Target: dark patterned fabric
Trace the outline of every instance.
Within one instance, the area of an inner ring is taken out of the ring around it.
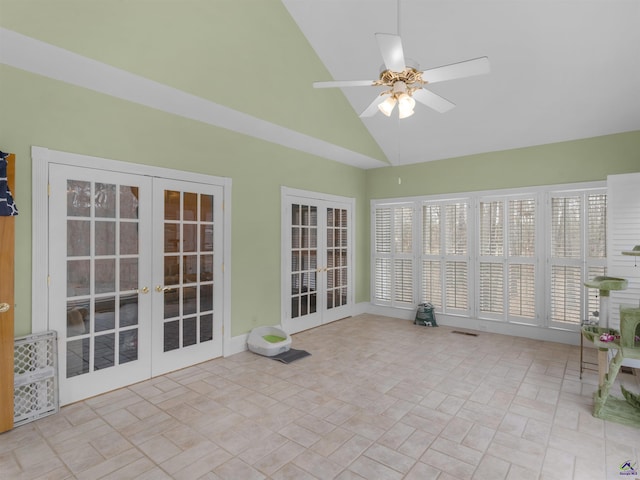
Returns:
[[[13,216],[18,215],[18,210],[8,186],[7,175],[7,163],[6,157],[9,155],[0,151],[0,216]]]

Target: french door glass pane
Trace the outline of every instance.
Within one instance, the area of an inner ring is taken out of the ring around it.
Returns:
[[[291,256],[291,318],[295,318],[317,312],[317,272],[318,214],[316,206],[293,204],[291,209],[292,213],[291,220],[291,237],[292,241]]]
[[[69,219],[67,222],[67,257],[90,256],[91,246],[91,222],[88,220],[83,220]]]
[[[134,186],[120,186],[120,219],[138,219],[138,202],[139,194],[138,187]]]
[[[212,195],[172,190],[164,190],[164,285],[163,289],[164,303],[164,353],[213,340],[213,311],[215,307],[213,300],[213,267],[214,263],[213,242],[214,225],[213,220],[214,199]]]
[[[67,216],[72,217],[89,217],[91,214],[92,197],[91,182],[87,181],[71,180],[67,180]]]
[[[136,291],[138,287],[138,188],[134,186],[75,180],[67,180],[67,272],[67,335],[66,351],[67,363],[66,374],[67,378],[133,361],[138,358],[138,296]]]
[[[326,277],[326,289],[327,297],[326,308],[330,309],[346,304],[346,294],[342,295],[342,287],[346,287],[347,283],[347,252],[346,248],[347,244],[347,213],[346,209],[329,208],[327,208],[326,233],[327,242],[326,257],[327,268]]]

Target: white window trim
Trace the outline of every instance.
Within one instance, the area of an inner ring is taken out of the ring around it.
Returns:
[[[349,255],[348,266],[348,278],[349,283],[347,304],[350,310],[354,310],[356,286],[356,254],[353,243],[356,236],[356,199],[352,197],[347,197],[319,192],[292,188],[285,186],[281,186],[281,209],[280,218],[284,220],[289,203],[292,199],[307,200],[314,200],[330,203],[348,205],[350,214],[349,223],[351,234],[347,237]],[[281,220],[281,277],[281,315],[280,324],[290,313],[290,296],[285,293],[291,291],[290,278],[290,266],[284,260],[290,257],[290,252],[287,247],[291,242],[291,226],[287,221]]]
[[[230,351],[231,333],[231,289],[231,194],[232,180],[228,178],[133,163],[53,150],[44,147],[32,146],[31,152],[32,162],[32,319],[31,332],[36,333],[48,330],[48,264],[49,241],[48,234],[48,173],[50,164],[60,164],[106,170],[178,180],[223,186],[223,212],[224,233],[223,244],[223,279],[224,283],[223,302],[223,354]]]
[[[469,251],[471,257],[469,276],[470,280],[469,291],[471,304],[470,315],[463,318],[478,320],[478,308],[476,296],[478,281],[476,274],[476,268],[479,261],[479,247],[477,237],[479,229],[479,217],[478,212],[480,200],[501,199],[507,200],[519,197],[535,197],[537,212],[536,224],[537,234],[535,248],[536,252],[535,263],[537,269],[535,283],[537,291],[545,292],[536,296],[536,320],[533,324],[517,320],[494,320],[487,318],[480,319],[484,324],[477,328],[485,330],[488,323],[526,327],[541,328],[556,331],[560,335],[564,332],[577,332],[579,325],[559,325],[548,321],[549,297],[544,285],[549,275],[548,255],[550,236],[550,220],[548,216],[548,201],[552,194],[578,192],[582,193],[589,190],[606,192],[606,181],[563,184],[470,192],[393,198],[375,199],[370,200],[371,216],[370,242],[371,248],[371,292],[374,291],[375,274],[374,270],[375,246],[375,209],[384,206],[396,206],[413,202],[420,209],[423,203],[448,202],[458,199],[468,199],[473,213],[468,225],[470,242]],[[414,242],[415,258],[418,263],[422,259],[420,246]],[[373,295],[371,301],[374,308],[390,306],[374,302]],[[415,223],[421,229],[422,218],[420,213]],[[563,336],[559,341],[570,339],[573,337]],[[471,329],[478,324],[474,323],[469,325]],[[448,313],[446,317],[456,317]],[[416,273],[416,282],[420,277]],[[391,305],[390,307],[403,308]]]

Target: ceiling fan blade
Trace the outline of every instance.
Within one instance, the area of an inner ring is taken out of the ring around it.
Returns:
[[[372,116],[378,112],[378,105],[385,101],[388,96],[386,95],[378,95],[368,107],[359,115],[361,118],[368,117]]]
[[[402,72],[406,67],[401,38],[400,36],[392,34],[378,33],[375,34],[379,47],[384,63],[387,69],[396,72]]]
[[[353,81],[336,81],[314,82],[312,87],[317,88],[349,87],[366,86],[374,86],[374,80],[355,80]]]
[[[455,104],[436,94],[428,90],[422,88],[413,92],[412,97],[417,101],[441,113],[445,113],[455,107]]]
[[[478,58],[449,65],[429,69],[422,72],[422,79],[429,83],[433,83],[460,78],[484,74],[491,72],[488,57],[481,57],[479,58]]]

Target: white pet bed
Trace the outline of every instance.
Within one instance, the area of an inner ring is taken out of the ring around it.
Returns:
[[[250,333],[247,341],[249,350],[255,353],[266,356],[274,356],[289,351],[292,340],[289,334],[280,328],[273,326],[264,326],[253,329]],[[279,337],[285,340],[273,342],[273,337]]]

